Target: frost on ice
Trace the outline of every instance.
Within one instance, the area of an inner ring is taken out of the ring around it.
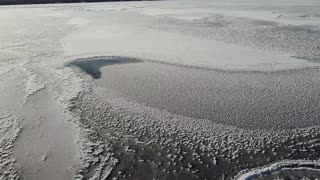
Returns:
[[[266,174],[272,177],[284,177],[288,175],[306,176],[298,168],[311,168],[312,174],[317,176],[316,163],[319,159],[319,87],[320,27],[319,2],[312,0],[276,1],[260,2],[262,6],[257,7],[255,0],[234,2],[200,1],[114,2],[110,3],[0,7],[0,80],[0,125],[1,139],[0,178],[16,178],[20,175],[32,179],[46,175],[55,179],[223,179],[260,177]],[[21,142],[28,142],[26,146]]]

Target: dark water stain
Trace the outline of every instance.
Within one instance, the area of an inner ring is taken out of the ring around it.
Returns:
[[[123,64],[134,63],[143,62],[143,61],[133,58],[119,57],[115,57],[117,56],[111,57],[101,56],[99,57],[93,57],[89,58],[79,59],[68,64],[66,65],[69,66],[76,66],[91,76],[92,78],[97,79],[101,78],[101,73],[100,68],[104,66],[110,65]]]
[[[293,57],[298,59],[305,60],[312,63],[320,63],[320,57],[314,57],[300,56],[293,56]]]

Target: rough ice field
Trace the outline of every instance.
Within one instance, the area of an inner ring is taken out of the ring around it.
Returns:
[[[276,129],[281,129],[298,128],[320,125],[319,117],[320,99],[319,88],[319,69],[299,70],[285,72],[281,71],[275,73],[229,72],[206,69],[202,69],[165,64],[132,59],[100,57],[86,61],[77,61],[74,63],[89,73],[96,79],[98,85],[111,89],[129,99],[146,105],[160,109],[164,109],[172,113],[202,119],[208,119],[218,123],[249,129],[267,129],[271,128]],[[105,65],[100,68],[101,75],[93,69],[95,64],[100,64]]]
[[[313,178],[319,176],[320,138],[319,124],[320,108],[319,100],[320,24],[320,3],[315,0],[271,1],[244,0],[240,1],[172,1],[150,2],[121,2],[86,4],[12,6],[0,6],[0,134],[0,179],[40,179],[45,176],[49,179],[221,179],[298,178]]]

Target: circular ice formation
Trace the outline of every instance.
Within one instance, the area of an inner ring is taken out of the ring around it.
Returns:
[[[261,169],[257,169],[243,174],[236,179],[238,180],[246,180],[267,179],[287,179],[285,178],[293,179],[314,178],[320,177],[320,162],[318,161],[285,161],[281,162],[278,162],[271,165],[267,167]]]

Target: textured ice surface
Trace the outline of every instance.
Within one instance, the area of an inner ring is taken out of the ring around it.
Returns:
[[[62,37],[72,30],[72,27],[67,26],[65,16],[49,16],[53,11],[46,9],[29,8],[11,6],[13,7],[1,7],[1,11],[7,15],[0,16],[0,39],[1,43],[0,60],[0,73],[1,85],[0,90],[1,138],[0,179],[40,179],[44,177],[47,179],[71,179],[74,173],[77,162],[76,155],[76,129],[65,121],[72,118],[65,111],[67,103],[61,103],[58,98],[67,99],[72,97],[72,93],[67,94],[67,87],[63,79],[68,77],[68,70],[59,71],[57,67],[63,65],[64,59],[61,55],[61,45],[59,41]],[[78,86],[73,86],[72,91],[76,92]],[[69,86],[75,82],[67,82]]]
[[[150,107],[121,98],[118,93],[101,86],[93,86],[74,100],[75,110],[79,112],[84,126],[94,130],[90,137],[95,144],[90,151],[96,159],[83,168],[82,177],[90,177],[91,171],[99,172],[100,163],[109,153],[117,160],[109,177],[113,178],[126,179],[126,177],[151,179],[155,178],[166,179],[220,179],[225,178],[229,179],[235,176],[244,169],[251,169],[284,159],[312,159],[317,160],[319,156],[318,127],[307,128],[303,129],[281,130],[274,131],[270,130],[247,130],[214,123],[210,120],[190,118],[172,114],[165,110]],[[102,157],[94,154],[102,154]],[[109,160],[111,164],[115,160]],[[87,83],[91,84],[89,78]]]
[[[320,96],[319,91],[320,85],[318,69],[304,69],[288,71],[267,73],[251,72],[244,71],[240,72],[224,71],[218,71],[214,69],[204,69],[157,63],[129,58],[113,57],[97,57],[71,63],[79,67],[97,80],[98,85],[111,89],[127,98],[131,100],[137,101],[148,106],[166,110],[172,113],[192,117],[203,119],[209,119],[215,122],[232,126],[255,129],[257,128],[266,129],[272,128],[277,129],[299,128],[319,125],[320,111]]]
[[[240,1],[201,1],[196,2],[190,1],[186,3],[186,1],[174,2],[179,7],[172,7],[167,3],[163,3],[157,6],[139,10],[140,13],[151,15],[170,17],[186,20],[190,20],[199,19],[210,16],[215,14],[246,18],[288,24],[297,25],[314,25],[319,26],[319,15],[318,8],[319,4],[315,1],[287,0],[273,0],[266,2],[250,0],[244,0]]]
[[[0,98],[1,138],[0,179],[11,179],[19,176],[34,180],[44,176],[54,179],[70,179],[75,172],[78,179],[231,179],[244,172],[284,160],[319,160],[319,129],[317,125],[319,96],[317,90],[319,65],[319,1],[288,0],[260,2],[245,0],[226,2],[212,1],[120,2],[88,4],[41,5],[0,7]],[[112,63],[99,60],[97,56],[118,57]],[[64,66],[70,63],[82,68],[86,73],[72,66]],[[75,155],[81,160],[81,166],[76,170],[77,161]],[[272,116],[273,123],[268,122],[268,113]],[[280,126],[272,129],[263,127],[264,123],[268,127]],[[222,117],[225,112],[230,121]],[[130,61],[134,59],[136,63],[128,63],[128,56]],[[238,114],[243,106],[245,112]],[[223,107],[234,107],[229,111]],[[82,63],[78,60],[92,61]],[[232,93],[240,95],[230,97]],[[211,106],[214,100],[217,106]],[[218,120],[212,117],[218,115]],[[73,124],[67,123],[69,119]]]

